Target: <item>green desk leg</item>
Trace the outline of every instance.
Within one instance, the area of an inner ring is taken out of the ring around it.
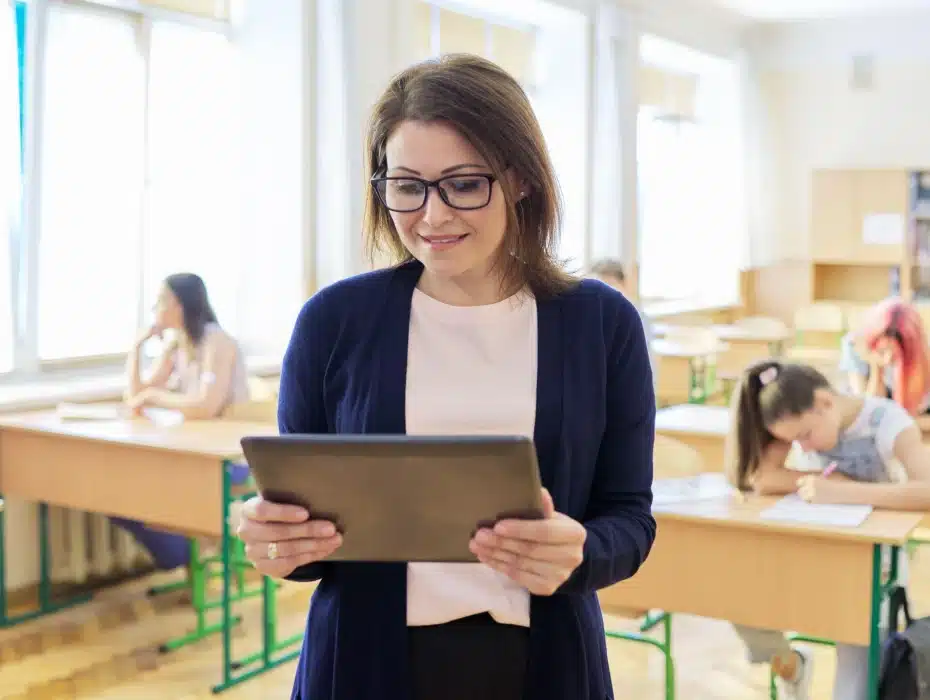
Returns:
[[[260,651],[240,659],[232,659],[232,629],[233,577],[232,536],[229,523],[229,510],[232,499],[232,488],[230,476],[230,462],[224,461],[222,468],[222,496],[223,500],[221,532],[222,590],[221,604],[222,612],[221,628],[223,668],[221,682],[212,688],[213,693],[220,693],[251,678],[266,672],[297,657],[300,650],[292,648],[304,638],[302,633],[278,642],[276,638],[276,596],[277,584],[267,577],[263,577],[262,588],[263,605],[262,610],[262,647]]]
[[[672,649],[672,617],[670,613],[662,611],[657,613],[649,612],[640,627],[640,633],[606,630],[605,634],[609,638],[617,639],[649,645],[659,650],[663,655],[665,675],[665,700],[675,700],[675,682],[674,659]],[[663,632],[662,639],[656,639],[642,634],[660,624],[663,626]]]
[[[38,534],[40,562],[39,604],[37,609],[14,616],[9,613],[6,587],[5,534],[5,509],[2,499],[0,499],[0,628],[8,627],[74,606],[85,602],[91,598],[91,594],[82,594],[60,601],[52,601],[51,588],[51,555],[49,543],[48,504],[39,503],[39,530]]]

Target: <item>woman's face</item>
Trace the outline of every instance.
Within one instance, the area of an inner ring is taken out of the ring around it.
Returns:
[[[173,329],[180,329],[183,325],[183,310],[177,298],[167,285],[162,285],[159,292],[154,308],[155,324],[160,330]]]
[[[768,426],[769,432],[780,441],[788,443],[797,442],[803,451],[814,452],[827,451],[835,447],[839,437],[841,417],[833,395],[828,391],[817,390],[813,408],[797,416],[788,415]]]
[[[473,146],[455,129],[443,123],[432,122],[404,121],[390,136],[386,145],[387,177],[409,177],[432,181],[453,176],[442,185],[448,197],[455,203],[486,206],[468,210],[454,208],[441,198],[435,186],[428,189],[426,203],[413,212],[391,212],[392,220],[405,247],[433,276],[450,278],[487,276],[503,241],[506,229],[506,209],[500,181],[491,182],[473,175],[492,175],[491,169]],[[412,180],[387,182],[384,196],[416,205],[423,186]]]

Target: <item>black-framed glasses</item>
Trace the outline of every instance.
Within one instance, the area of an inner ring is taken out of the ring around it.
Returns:
[[[420,210],[427,202],[430,189],[435,187],[442,201],[452,208],[460,210],[474,210],[484,208],[490,203],[493,184],[497,178],[492,174],[468,174],[450,175],[432,181],[412,176],[402,176],[372,177],[371,183],[379,200],[388,210],[401,213],[408,213]]]

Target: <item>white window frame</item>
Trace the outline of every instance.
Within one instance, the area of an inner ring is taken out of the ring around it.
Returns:
[[[42,122],[47,11],[51,6],[67,6],[84,12],[116,14],[137,25],[139,49],[145,60],[147,73],[150,57],[150,40],[152,24],[157,21],[171,21],[230,36],[234,30],[231,23],[192,16],[148,6],[136,0],[30,0],[28,4],[25,69],[24,166],[22,189],[22,221],[18,231],[13,232],[16,257],[12,259],[13,367],[10,372],[0,374],[0,384],[83,374],[111,373],[125,363],[127,352],[51,361],[40,360],[38,350],[39,240],[40,222],[42,142]],[[149,312],[145,307],[144,280],[140,274],[138,290],[138,327],[142,327]],[[147,200],[148,160],[144,165],[143,201],[140,210],[140,237],[145,235],[144,208]],[[148,83],[146,79],[146,120],[148,115]],[[146,140],[143,144],[147,159],[148,148],[146,123]]]

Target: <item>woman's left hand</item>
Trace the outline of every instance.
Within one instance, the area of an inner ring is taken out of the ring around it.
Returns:
[[[798,496],[806,502],[820,504],[839,504],[847,502],[844,496],[848,479],[837,479],[825,477],[818,475],[806,475],[797,480]]]
[[[552,595],[571,575],[583,561],[583,549],[587,533],[583,525],[563,514],[555,512],[553,501],[547,490],[543,489],[544,518],[537,520],[501,520],[493,528],[484,528],[478,531],[470,543],[470,549],[480,561],[494,569],[503,573],[533,594],[545,596]]]

